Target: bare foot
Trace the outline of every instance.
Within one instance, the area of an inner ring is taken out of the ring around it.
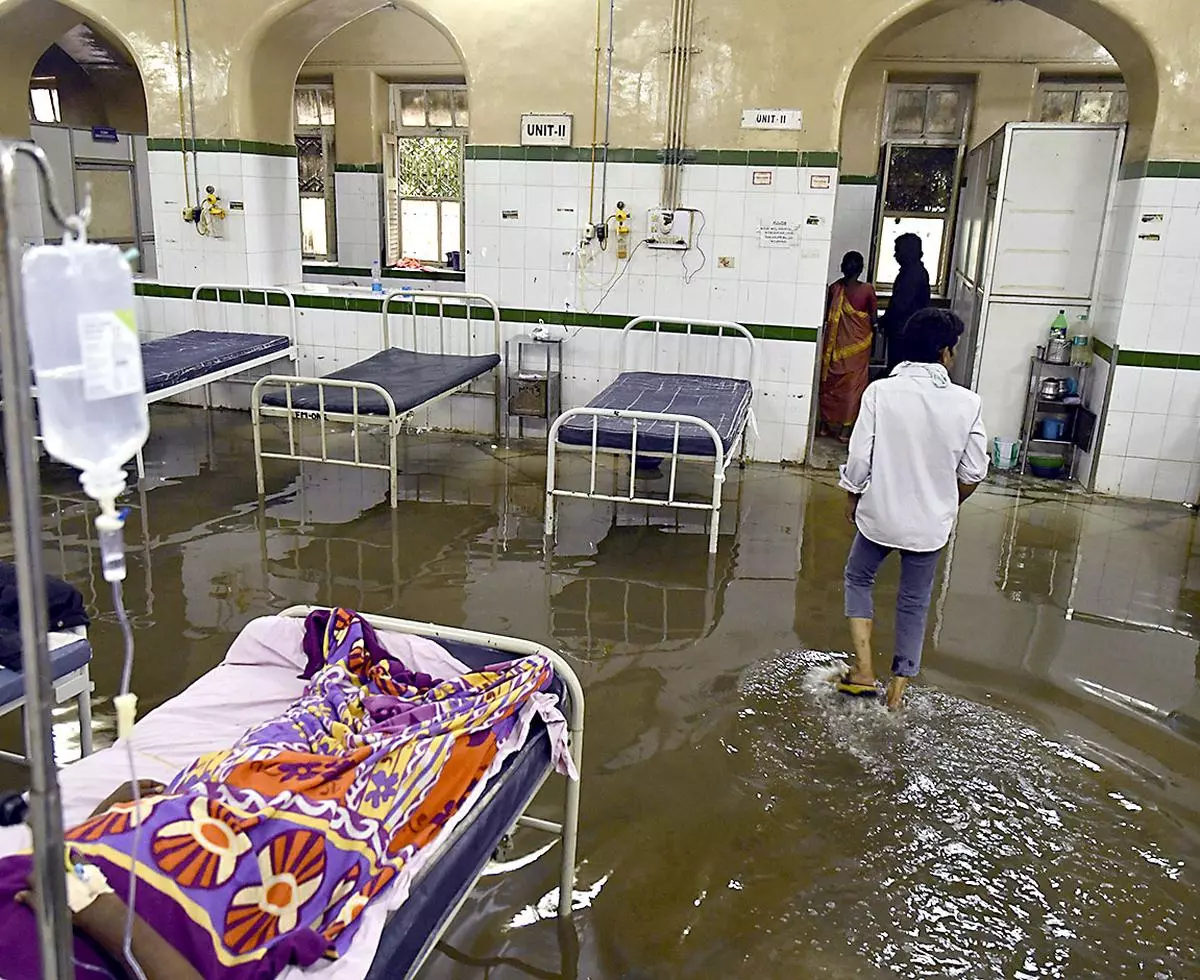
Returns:
[[[843,674],[842,681],[854,684],[874,686],[877,682],[873,673],[860,671],[856,668],[850,668]]]
[[[909,683],[910,679],[906,677],[898,676],[893,677],[887,688],[886,697],[888,707],[890,711],[895,711],[899,710],[904,692]]]

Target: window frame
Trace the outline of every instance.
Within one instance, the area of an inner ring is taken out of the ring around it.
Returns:
[[[444,237],[444,204],[457,203],[459,210],[459,249],[461,264],[465,269],[467,256],[466,252],[465,149],[469,134],[469,101],[467,105],[467,126],[429,126],[428,119],[429,93],[435,91],[461,92],[467,98],[467,85],[459,83],[418,84],[394,83],[389,86],[390,139],[394,149],[394,174],[384,176],[394,178],[397,186],[395,213],[397,249],[398,260],[404,260],[403,204],[407,201],[437,201],[437,238],[439,254],[435,260],[417,259],[424,264],[443,268],[447,266],[445,254],[440,251]],[[399,194],[399,181],[403,159],[402,140],[409,138],[430,138],[457,139],[458,143],[457,163],[460,193],[457,198],[405,195]],[[425,94],[426,126],[402,125],[402,94],[419,90]],[[392,217],[385,206],[385,221],[391,221]]]
[[[1070,124],[1123,125],[1127,123],[1128,113],[1128,87],[1121,75],[1105,76],[1078,76],[1046,75],[1039,77],[1036,89],[1036,113],[1037,121],[1042,121],[1042,112],[1046,94],[1058,92],[1069,92],[1074,94],[1074,106]],[[1080,99],[1084,93],[1108,92],[1124,94],[1126,103],[1126,120],[1116,121],[1109,120],[1099,123],[1090,123],[1078,119]]]
[[[31,122],[41,125],[62,125],[62,109],[57,76],[35,76],[30,79],[28,95],[29,118]],[[51,94],[52,107],[56,118],[49,120],[45,120],[38,118],[33,98],[34,90],[47,91]]]
[[[318,117],[322,121],[318,125],[298,123],[297,94],[302,90],[316,90],[329,92],[332,100],[333,86],[331,82],[297,82],[293,90],[293,140],[302,136],[320,136],[322,143],[322,159],[324,170],[324,193],[305,192],[300,189],[298,173],[297,191],[299,200],[323,198],[325,203],[326,237],[326,251],[323,255],[304,251],[303,218],[300,230],[302,258],[310,260],[337,263],[337,237],[335,181],[335,124],[333,119],[326,123],[320,110],[320,100],[318,96]]]
[[[878,277],[886,220],[898,218],[935,218],[943,221],[939,266],[930,273],[930,284],[933,295],[941,296],[947,293],[962,176],[975,97],[974,85],[969,82],[931,83],[888,81],[886,89],[880,143],[880,178],[871,243],[870,274],[872,281],[889,288],[893,283],[880,283]],[[899,147],[957,147],[951,183],[950,199],[946,212],[941,216],[915,212],[886,211],[887,189],[893,150]],[[930,95],[940,91],[956,91],[963,100],[958,134],[917,134],[892,132],[897,100],[902,91],[922,90],[925,94],[927,108]]]

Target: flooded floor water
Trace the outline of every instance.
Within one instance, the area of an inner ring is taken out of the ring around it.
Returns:
[[[480,885],[424,970],[424,978],[923,977],[1200,977],[1200,662],[1200,551],[1195,518],[1184,508],[992,489],[969,500],[937,582],[922,677],[900,716],[836,698],[829,683],[834,655],[848,645],[841,607],[841,570],[851,536],[832,477],[758,465],[730,475],[718,554],[710,563],[702,522],[658,511],[567,501],[551,562],[542,554],[542,451],[439,436],[407,440],[400,507],[386,506],[386,475],[326,467],[269,466],[266,504],[256,498],[249,426],[243,415],[163,407],[153,412],[150,491],[131,495],[129,606],[138,639],[134,684],[145,710],[167,699],[219,661],[235,634],[252,618],[298,602],[335,604],[535,639],[569,655],[586,687],[587,709],[576,936],[562,934],[550,912],[556,872],[552,859]],[[120,645],[85,506],[68,472],[44,469],[46,568],[80,587],[94,614],[97,741],[109,742]],[[889,566],[881,579],[877,633],[884,670],[897,572]],[[55,739],[64,760],[79,751],[73,710],[59,713]],[[13,714],[0,720],[0,748],[21,743]],[[0,763],[0,785],[20,785],[21,771]]]

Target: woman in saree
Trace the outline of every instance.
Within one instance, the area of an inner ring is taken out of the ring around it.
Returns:
[[[820,417],[819,435],[832,435],[845,444],[858,414],[861,397],[869,381],[869,366],[877,308],[876,294],[871,284],[859,281],[865,265],[863,257],[857,250],[845,253],[841,263],[842,277],[828,287],[819,399]]]

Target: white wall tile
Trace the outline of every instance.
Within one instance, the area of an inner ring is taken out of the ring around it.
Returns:
[[[1105,424],[1101,446],[1104,455],[1125,456],[1128,448],[1132,423],[1134,416],[1132,412],[1116,412],[1109,410]]]
[[[1170,412],[1176,371],[1170,369],[1144,368],[1142,378],[1134,408],[1136,413],[1165,414]]]
[[[1190,462],[1168,461],[1160,461],[1157,466],[1151,495],[1154,500],[1181,502],[1187,499],[1187,494],[1193,466]]]
[[[1096,466],[1095,485],[1096,492],[1115,495],[1121,493],[1121,482],[1126,459],[1121,456],[1111,456],[1106,454],[1101,457]]]
[[[1125,453],[1126,456],[1154,460],[1158,459],[1162,449],[1165,425],[1168,417],[1164,414],[1145,411],[1137,411],[1132,416],[1128,440]]]
[[[1152,496],[1158,463],[1155,459],[1130,457],[1125,459],[1119,491],[1120,495],[1136,498],[1148,498]]]

